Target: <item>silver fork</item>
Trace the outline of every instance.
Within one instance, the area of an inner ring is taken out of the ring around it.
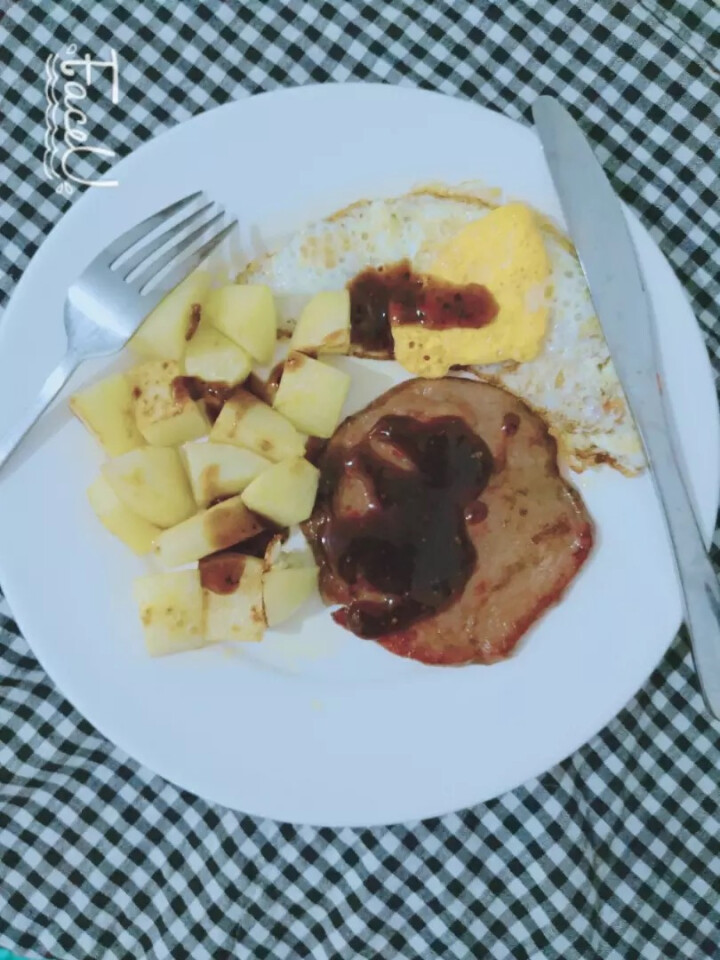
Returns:
[[[47,379],[34,402],[19,420],[16,426],[0,439],[0,470],[83,360],[114,354],[124,346],[154,307],[187,276],[224,240],[237,224],[236,219],[215,233],[191,253],[193,245],[224,218],[223,210],[208,219],[204,217],[216,204],[208,203],[148,242],[143,242],[151,233],[204,196],[199,192],[173,203],[124,233],[97,256],[69,288],[64,307],[64,323],[67,340],[67,351],[60,363]],[[191,232],[176,239],[187,230]]]

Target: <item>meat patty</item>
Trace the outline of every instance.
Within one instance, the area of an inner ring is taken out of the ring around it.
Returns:
[[[322,455],[320,491],[314,513],[303,528],[320,567],[320,589],[325,603],[345,605],[335,618],[361,635],[373,637],[391,652],[432,664],[491,663],[509,656],[522,636],[547,607],[558,600],[587,557],[593,542],[593,524],[577,491],[559,474],[556,445],[541,417],[518,398],[495,385],[457,377],[411,380],[393,388],[340,426]],[[423,563],[430,571],[407,570],[410,557],[417,559],[416,542],[409,545],[408,517],[415,519],[435,549],[425,550]],[[429,456],[435,448],[450,456],[444,468],[451,476],[433,476]],[[451,482],[456,505],[445,503],[439,491]],[[424,477],[420,498],[409,507],[418,474]],[[354,554],[347,529],[363,531],[362,543],[356,537]],[[401,425],[401,442],[394,443],[392,426]],[[381,619],[365,616],[368,610],[387,612]],[[447,576],[440,566],[444,561],[454,566]],[[415,441],[411,424],[422,438]]]

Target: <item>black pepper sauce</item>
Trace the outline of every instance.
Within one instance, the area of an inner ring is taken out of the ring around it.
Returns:
[[[305,449],[305,458],[316,467],[320,464],[322,458],[328,443],[327,439],[309,436],[306,442]]]
[[[393,355],[393,340],[390,328],[388,311],[390,295],[390,285],[382,267],[377,269],[369,268],[358,275],[349,283],[351,328],[351,344],[354,349],[364,354],[392,359]]]
[[[268,548],[272,541],[279,537],[282,543],[286,542],[289,536],[289,528],[279,527],[271,524],[267,529],[260,532],[231,548],[233,551],[260,559],[264,559]]]
[[[268,404],[272,405],[280,383],[284,369],[285,361],[281,361],[273,367],[267,379],[263,381],[254,371],[250,373],[244,384],[244,388],[259,399]]]
[[[278,537],[285,543],[289,535],[289,529],[272,526],[230,547],[202,558],[199,562],[199,570],[202,586],[216,593],[232,593],[239,585],[245,565],[246,558],[250,556],[264,561],[269,544]]]
[[[177,401],[182,401],[188,396],[193,400],[203,402],[209,419],[213,423],[217,418],[223,406],[238,386],[219,381],[206,381],[199,377],[183,375],[175,378],[172,383],[173,394]]]
[[[512,411],[504,415],[501,428],[503,435],[510,437],[514,436],[518,431],[520,424],[520,419],[518,415]]]
[[[196,333],[200,323],[202,312],[201,303],[191,303],[188,325],[185,336],[185,341],[190,341]]]
[[[496,447],[495,454],[495,473],[502,473],[506,466],[509,441],[517,434],[520,426],[520,418],[515,412],[509,412],[504,415],[501,425],[501,432],[502,442]]]
[[[348,285],[351,307],[351,344],[354,352],[363,355],[391,359],[393,355],[392,325],[417,324],[434,329],[465,328],[480,328],[491,322],[498,313],[498,305],[490,291],[481,284],[458,285],[427,275],[414,273],[409,262],[405,260],[393,265],[369,268],[357,275]]]
[[[223,552],[204,557],[199,562],[199,571],[202,588],[217,594],[230,594],[236,591],[244,573],[246,557],[237,553]]]
[[[360,637],[376,638],[402,630],[415,621],[445,608],[462,592],[477,562],[475,549],[466,529],[466,510],[485,488],[493,468],[493,457],[486,443],[460,418],[451,416],[422,421],[410,417],[389,415],[379,419],[361,446],[342,458],[325,457],[322,464],[319,493],[313,520],[306,528],[318,561],[349,585],[353,599],[333,616]],[[365,497],[363,510],[338,509],[334,501],[345,482],[361,474],[373,492]]]

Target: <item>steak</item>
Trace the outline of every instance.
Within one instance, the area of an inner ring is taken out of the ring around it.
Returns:
[[[557,602],[587,557],[593,542],[593,524],[578,493],[558,472],[556,444],[541,417],[505,389],[478,381],[453,376],[435,380],[413,379],[390,390],[339,427],[319,460],[321,479],[315,510],[303,528],[320,568],[320,591],[327,605],[342,604],[334,619],[359,635],[379,641],[389,651],[430,664],[492,663],[510,655],[523,635],[550,605]]]

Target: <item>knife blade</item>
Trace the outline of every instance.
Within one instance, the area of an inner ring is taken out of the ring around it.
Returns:
[[[684,601],[685,614],[701,689],[708,710],[720,720],[720,584],[709,559],[673,443],[672,430],[663,393],[654,312],[620,202],[581,130],[566,109],[553,97],[541,96],[533,104],[533,116],[546,159],[581,266],[619,378],[642,439],[650,469],[667,524]]]

